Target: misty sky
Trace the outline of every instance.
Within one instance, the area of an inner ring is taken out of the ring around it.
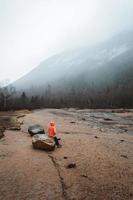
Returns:
[[[12,81],[17,79],[29,71],[37,65],[44,59],[62,51],[79,47],[90,46],[106,39],[123,30],[133,29],[133,0],[0,0],[0,82],[6,79],[8,79]]]

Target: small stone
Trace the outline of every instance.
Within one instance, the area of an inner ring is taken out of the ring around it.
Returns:
[[[68,169],[72,168],[76,168],[76,163],[71,163],[67,165],[66,168]]]
[[[97,139],[100,137],[96,136],[94,137]]]
[[[70,134],[70,132],[65,132],[65,134]]]
[[[105,121],[112,121],[112,119],[110,118],[104,118]]]
[[[121,155],[121,157],[128,159],[128,156],[125,155]]]
[[[64,155],[64,159],[67,159],[69,157],[65,156]]]
[[[122,142],[126,141],[122,139],[123,140],[119,140]]]
[[[87,175],[82,174],[81,176],[80,174],[81,177],[88,178]]]
[[[99,131],[104,132],[104,129],[100,128]]]

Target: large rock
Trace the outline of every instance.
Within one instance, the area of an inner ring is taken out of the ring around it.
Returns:
[[[47,135],[37,134],[38,135],[34,135],[32,138],[32,140],[33,148],[38,149],[40,149],[48,151],[53,151],[55,148],[55,144],[54,140],[50,139]]]
[[[43,128],[44,127],[39,126],[41,125],[36,124],[36,125],[29,126],[28,131],[31,136],[38,134],[45,134],[45,132]]]

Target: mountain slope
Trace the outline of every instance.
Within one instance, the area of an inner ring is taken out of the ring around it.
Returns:
[[[109,40],[100,45],[97,46],[90,49],[89,48],[81,49],[73,50],[75,51],[65,52],[51,57],[43,62],[33,70],[29,73],[20,79],[16,81],[13,85],[18,89],[25,89],[33,87],[46,86],[49,84],[54,86],[57,84],[58,86],[63,84],[70,85],[70,84],[75,85],[81,85],[85,86],[87,84],[104,85],[111,84],[115,81],[125,81],[125,84],[130,78],[128,77],[133,77],[133,31],[129,32],[125,32],[113,37]]]

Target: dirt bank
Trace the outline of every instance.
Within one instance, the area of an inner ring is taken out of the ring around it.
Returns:
[[[122,113],[113,114],[110,112],[100,112],[85,110],[73,110],[75,109],[65,110],[48,109],[46,110],[38,110],[25,116],[21,131],[5,131],[5,137],[0,140],[0,200],[60,200],[64,199],[67,200],[94,200],[129,200],[133,199],[133,146],[132,121],[133,113],[120,115]],[[37,123],[43,126],[46,131],[48,123],[53,119],[57,125],[58,134],[62,139],[62,143],[63,147],[50,153],[33,149],[31,143],[31,138],[27,133],[28,126]],[[75,168],[67,168],[67,166],[72,163],[76,164]],[[127,131],[125,131],[125,125]],[[128,125],[130,126],[128,130]]]

